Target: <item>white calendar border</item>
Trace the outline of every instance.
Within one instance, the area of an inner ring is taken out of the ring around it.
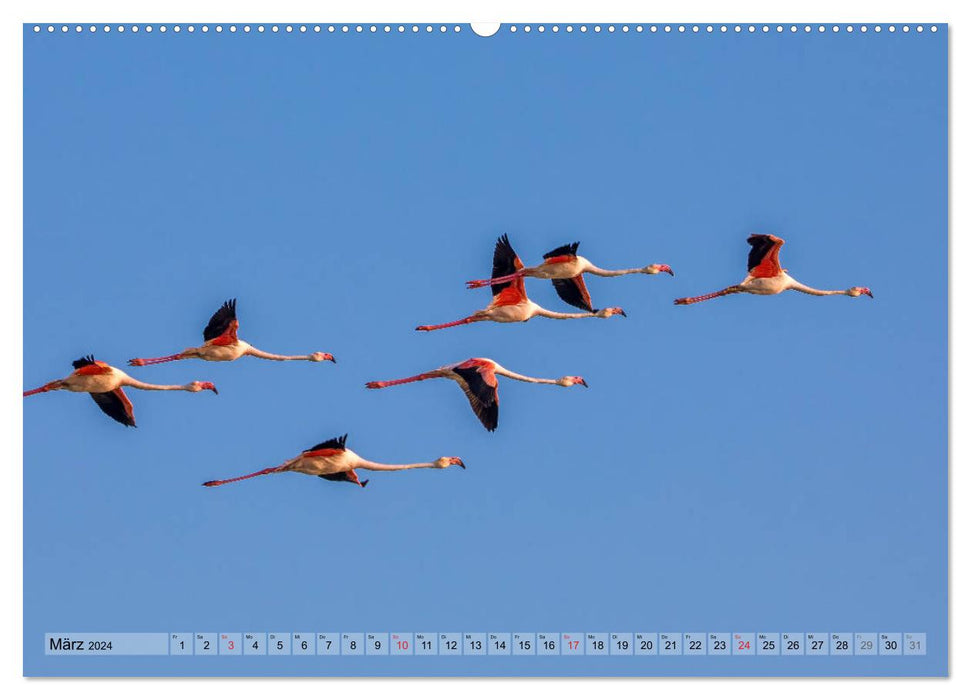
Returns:
[[[119,0],[43,1],[8,0],[0,9],[0,51],[3,55],[0,88],[10,108],[1,112],[3,185],[0,192],[6,235],[0,280],[0,327],[7,329],[0,405],[0,444],[6,445],[4,507],[5,524],[0,553],[7,575],[2,578],[4,634],[0,634],[0,680],[9,697],[43,698],[83,692],[106,698],[128,698],[135,691],[144,699],[169,698],[190,688],[209,694],[215,690],[212,680],[183,680],[150,684],[137,680],[31,681],[22,680],[22,593],[22,407],[20,398],[22,342],[22,164],[22,23],[28,21],[122,21],[133,22],[186,21],[211,22],[222,17],[236,21],[441,21],[465,23],[471,20],[537,21],[668,22],[760,21],[765,22],[951,22],[951,116],[967,113],[967,100],[954,76],[969,76],[971,68],[962,39],[971,35],[971,13],[958,2],[942,0],[889,0],[853,9],[846,0],[782,3],[759,0],[736,0],[730,4],[714,0],[637,6],[625,0],[556,1],[499,0],[458,3],[441,0],[365,0],[339,5],[295,0],[216,2],[183,0],[138,4]],[[669,692],[687,695],[775,699],[781,691],[796,699],[866,692],[858,680],[819,680],[805,684],[779,680],[705,680],[688,684],[679,680],[656,679]],[[951,601],[951,682],[877,680],[882,698],[969,694],[971,672],[956,663],[969,648],[959,635],[969,629],[967,607]],[[516,696],[543,692],[534,680],[515,680],[481,683],[457,680],[413,680],[394,684],[395,698],[454,698],[458,693],[473,699],[491,697],[498,692]],[[555,680],[557,697],[569,700],[607,691],[614,697],[639,697],[660,688],[622,679],[583,681]],[[961,231],[959,212],[966,187],[959,164],[968,162],[970,153],[957,129],[952,131],[951,229]],[[264,699],[268,693],[291,692],[311,680],[262,679],[257,682],[229,680],[235,700]],[[967,424],[967,383],[964,369],[955,362],[952,368],[952,425]],[[951,498],[952,527],[949,540],[967,544],[970,517],[963,491]],[[387,695],[388,681],[330,680],[327,689],[358,693],[364,690]],[[952,357],[968,347],[967,321],[954,314],[950,331]],[[951,546],[951,591],[968,582],[968,563]],[[951,309],[968,307],[967,283],[960,275],[952,277]],[[951,244],[951,271],[967,270],[967,245],[956,236]],[[956,431],[951,446],[951,464],[967,454],[967,438]],[[961,481],[951,469],[952,495]]]

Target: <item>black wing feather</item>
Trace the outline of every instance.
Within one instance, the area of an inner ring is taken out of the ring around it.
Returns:
[[[507,234],[503,234],[496,242],[493,259],[492,278],[502,277],[517,272],[516,261],[518,257],[515,251],[510,244]],[[494,297],[513,282],[506,282],[491,285],[492,293]]]
[[[752,247],[748,256],[748,264],[747,269],[750,271],[759,265],[775,244],[769,235],[763,234],[751,234],[747,240],[748,244]]]
[[[347,472],[338,472],[340,473],[317,475],[321,478],[329,481],[342,482],[350,482],[354,483],[352,479],[349,477]],[[361,487],[365,487],[369,483],[369,479],[357,482]]]
[[[460,385],[468,398],[471,408],[485,428],[490,431],[495,431],[498,425],[498,416],[499,408],[497,391],[487,384],[478,371],[473,368],[464,369],[456,368],[452,370],[460,376],[464,383]]]
[[[209,341],[222,335],[227,329],[232,321],[236,320],[236,299],[231,299],[227,301],[213,314],[203,332],[204,340]]]
[[[345,445],[347,437],[347,433],[342,436],[333,438],[314,446],[304,451],[306,452],[327,449],[331,449],[346,450]]]
[[[78,359],[72,362],[73,369],[79,369],[83,367],[95,364],[95,359],[93,355],[89,355]]]
[[[91,393],[90,395],[95,402],[103,412],[116,421],[130,427],[136,427],[134,419],[129,416],[122,401],[114,391],[99,393]]]
[[[590,303],[588,303],[579,289],[572,279],[552,279],[555,290],[559,297],[568,304],[589,312],[595,312]]]
[[[564,245],[550,251],[543,255],[544,260],[554,257],[566,255],[571,255],[575,256],[580,242],[575,242],[573,243]]]
[[[341,482],[342,481],[351,481],[346,472],[338,472],[338,473],[318,475],[320,478],[325,479],[329,481]]]

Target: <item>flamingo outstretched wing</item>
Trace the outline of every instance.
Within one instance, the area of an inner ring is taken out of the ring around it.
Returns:
[[[779,260],[779,252],[781,247],[786,241],[773,235],[761,234],[751,234],[746,241],[752,247],[748,256],[748,269],[750,276],[758,278],[774,277],[782,273],[782,269]]]
[[[101,361],[95,360],[94,355],[88,355],[72,362],[72,365],[75,369],[74,375],[96,375],[109,373],[111,370],[110,366]]]
[[[496,430],[498,423],[499,400],[498,395],[498,382],[493,369],[490,364],[474,360],[464,362],[452,370],[459,378],[458,384],[466,395],[473,411],[487,430],[492,431]]]
[[[573,243],[564,245],[550,251],[543,255],[544,261],[549,264],[553,264],[567,262],[571,262],[576,259],[576,252],[580,242]]]
[[[133,405],[120,387],[112,391],[99,393],[91,393],[90,395],[95,402],[103,412],[116,421],[124,425],[132,427],[136,427],[133,411]]]
[[[237,343],[237,332],[239,325],[236,314],[236,299],[229,299],[213,314],[203,332],[204,341],[217,345],[228,345]]]
[[[346,451],[345,443],[347,438],[347,433],[342,436],[333,438],[315,445],[302,453],[304,457],[329,457]]]
[[[524,265],[509,242],[508,235],[505,234],[498,239],[494,251],[492,277],[496,278],[510,275],[522,269]],[[493,294],[493,304],[498,306],[513,305],[520,303],[527,298],[523,278],[519,277],[510,282],[494,283],[490,286]]]
[[[318,475],[323,479],[330,481],[341,482],[350,482],[365,487],[369,483],[369,479],[360,480],[355,470],[351,469],[346,472]]]
[[[78,359],[72,362],[72,365],[76,371],[80,369],[87,366],[95,365],[96,361],[93,355],[89,355]]]
[[[551,280],[558,295],[566,303],[589,312],[594,312],[590,296],[585,284],[582,273],[572,278],[566,279],[553,279]]]

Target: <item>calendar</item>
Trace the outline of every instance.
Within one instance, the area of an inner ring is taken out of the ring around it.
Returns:
[[[24,260],[24,676],[790,676],[946,676],[948,672],[948,25],[944,23],[330,23],[306,22],[28,22],[23,25]]]
[[[628,633],[534,633],[530,632],[456,633],[405,632],[391,633],[343,633],[237,632],[233,633],[171,633],[45,634],[45,654],[55,656],[349,656],[617,656],[621,657],[644,656],[927,656],[927,633],[664,633],[650,632]]]

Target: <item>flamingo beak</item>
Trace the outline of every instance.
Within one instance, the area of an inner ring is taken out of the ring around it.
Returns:
[[[213,383],[209,382],[205,382],[204,385],[204,389],[211,390],[214,394],[218,395],[219,393],[216,387]]]
[[[456,458],[451,458],[452,464],[455,465],[462,467],[460,468],[466,469],[466,466],[463,461],[459,458],[455,457]]]
[[[578,383],[583,386],[588,388],[588,384],[585,379],[581,379]]]
[[[325,353],[325,360],[328,360],[335,364],[337,363],[336,359],[333,355],[329,353]]]
[[[665,272],[672,276],[676,276],[675,275],[672,269],[669,265],[663,264],[659,265],[660,271]]]
[[[866,289],[864,293],[871,298],[874,298],[872,292],[868,289]]]
[[[626,312],[625,311],[621,309],[618,313],[622,316],[626,318],[627,316]]]

